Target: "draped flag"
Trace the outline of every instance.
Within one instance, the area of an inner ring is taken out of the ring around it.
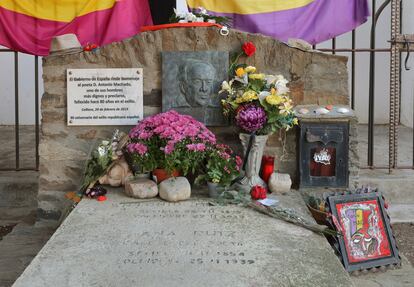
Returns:
[[[89,42],[101,46],[115,41],[119,41],[139,33],[141,26],[152,24],[152,20],[148,0],[0,0],[0,44],[14,50],[36,55],[48,55],[51,41],[56,36],[71,33],[76,34],[83,47]]]
[[[248,32],[265,34],[285,42],[290,38],[297,38],[305,40],[312,44],[316,44],[352,30],[366,21],[369,14],[369,10],[367,0],[258,0],[254,1],[250,0],[187,0],[187,5],[192,9],[197,9],[199,6],[205,8],[209,14],[220,16],[227,16],[233,19],[233,28]]]

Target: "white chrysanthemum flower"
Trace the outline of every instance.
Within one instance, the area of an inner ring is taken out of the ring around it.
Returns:
[[[270,87],[269,86],[271,85],[275,83],[276,83],[277,79],[278,78],[274,75],[267,75],[265,76],[266,86]]]
[[[200,12],[198,13],[205,15],[207,15],[207,10],[203,7],[199,6],[201,7],[198,7],[198,8]]]
[[[190,22],[195,22],[197,18],[193,13],[190,12],[186,14],[185,19],[186,20]]]

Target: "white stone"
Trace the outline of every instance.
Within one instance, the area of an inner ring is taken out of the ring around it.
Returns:
[[[175,177],[177,178],[172,177],[161,182],[159,186],[159,194],[161,198],[167,201],[173,202],[182,201],[190,198],[191,194],[191,186],[188,180],[184,177]]]
[[[158,195],[158,187],[156,183],[150,179],[140,178],[141,179],[137,179],[127,180],[125,184],[125,193],[129,196],[135,198],[143,199],[148,198],[152,198]]]
[[[346,108],[342,107],[340,108],[339,109],[338,107],[337,112],[343,114],[349,113],[350,110]]]
[[[270,178],[268,184],[269,188],[272,193],[279,193],[277,194],[289,192],[291,187],[292,182],[289,174],[273,173]]]

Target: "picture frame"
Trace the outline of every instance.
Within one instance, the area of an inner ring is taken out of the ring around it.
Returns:
[[[400,265],[401,261],[391,227],[389,217],[386,211],[383,197],[380,192],[360,189],[355,192],[341,193],[343,194],[335,193],[325,197],[329,210],[332,215],[331,222],[334,227],[343,234],[336,237],[336,246],[341,257],[345,269],[349,272],[359,271],[383,266],[396,265]]]

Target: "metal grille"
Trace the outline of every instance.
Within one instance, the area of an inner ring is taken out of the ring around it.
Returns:
[[[8,168],[0,167],[0,171],[7,171],[14,170],[18,171],[23,170],[39,170],[39,135],[40,131],[39,126],[39,56],[33,56],[34,62],[35,87],[34,92],[35,102],[34,106],[35,112],[35,157],[34,155],[35,161],[32,167],[21,167],[20,148],[20,131],[19,102],[19,53],[8,49],[0,49],[0,53],[12,53],[14,57],[14,69],[14,120],[15,142],[15,164],[14,168]]]
[[[411,166],[398,166],[397,162],[398,158],[398,129],[400,122],[401,82],[401,51],[407,51],[414,50],[414,40],[413,35],[401,35],[402,26],[401,22],[402,16],[402,0],[385,0],[377,9],[376,0],[372,0],[372,19],[370,33],[370,48],[356,48],[356,31],[352,30],[352,39],[350,48],[336,48],[336,38],[331,39],[332,49],[319,49],[320,51],[332,53],[343,52],[350,53],[351,61],[351,99],[350,104],[353,109],[355,108],[355,77],[356,53],[370,53],[369,76],[369,99],[368,122],[368,152],[366,161],[367,165],[362,165],[362,168],[379,169],[389,169],[390,173],[394,169],[414,169],[414,153],[413,156],[413,161]],[[376,53],[388,53],[390,57],[390,99],[389,108],[390,112],[389,119],[389,162],[388,166],[383,166],[375,165],[374,158],[374,119],[376,62],[375,57]],[[377,23],[384,10],[389,5],[391,5],[391,33],[390,48],[376,48],[376,31]],[[317,45],[313,47],[317,50]]]

